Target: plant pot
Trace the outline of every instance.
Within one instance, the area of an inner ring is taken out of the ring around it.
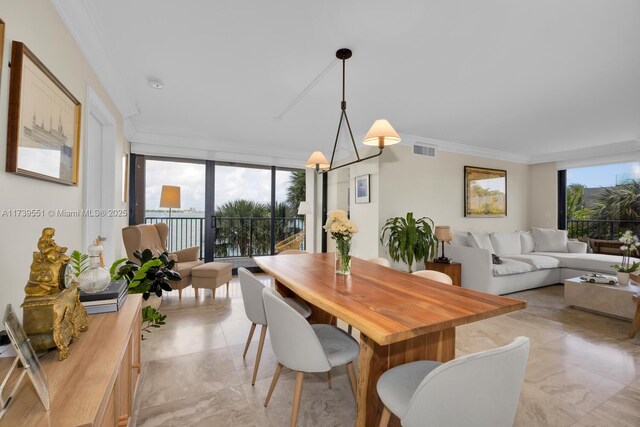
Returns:
[[[154,308],[154,309],[158,310],[160,306],[162,301],[162,297],[159,297],[155,295],[150,295],[148,300],[143,299],[142,304],[142,308],[149,306]]]
[[[630,279],[630,273],[618,272],[617,273],[618,284],[624,286],[629,285]]]

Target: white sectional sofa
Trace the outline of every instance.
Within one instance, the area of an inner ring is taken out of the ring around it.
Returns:
[[[528,232],[500,232],[488,233],[458,232],[454,233],[452,244],[447,246],[447,256],[462,264],[462,286],[493,294],[505,294],[562,282],[568,278],[578,276],[588,272],[604,273],[615,275],[615,270],[610,266],[621,262],[620,256],[587,253],[587,243],[567,240],[567,231],[535,228]],[[498,255],[503,264],[494,264],[492,254]]]

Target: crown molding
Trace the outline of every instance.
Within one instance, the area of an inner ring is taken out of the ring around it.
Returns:
[[[126,89],[115,57],[111,55],[105,41],[104,33],[92,2],[88,1],[62,0],[51,0],[52,3],[80,49],[122,116],[124,120],[138,114],[139,110],[134,100]],[[124,133],[133,132],[131,128],[136,129],[131,122],[127,125],[130,129]]]
[[[640,159],[640,140],[625,141],[559,152],[552,153],[536,156],[532,156],[529,162],[531,164],[551,162],[562,162],[565,164],[588,164],[590,159],[598,163],[607,163],[614,162],[626,156],[630,160],[635,160]]]
[[[213,160],[229,162],[236,162],[260,165],[268,164],[283,167],[302,168],[309,153],[305,151],[276,148],[271,146],[262,146],[236,143],[225,141],[188,138],[138,131],[131,139],[131,152],[136,154],[179,157],[185,158]]]
[[[491,149],[464,144],[413,135],[401,133],[402,144],[410,145],[415,142],[428,145],[433,147],[440,151],[469,155],[479,157],[495,159],[526,164],[530,162],[529,156],[498,150]]]

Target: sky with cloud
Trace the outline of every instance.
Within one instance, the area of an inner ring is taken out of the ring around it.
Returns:
[[[585,185],[590,188],[604,187],[613,186],[629,179],[640,179],[640,162],[630,162],[626,163],[622,163],[594,166],[568,169],[567,174],[567,184],[577,183]]]
[[[181,187],[181,209],[186,210],[193,208],[197,211],[204,211],[205,201],[205,164],[148,160],[146,164],[146,210],[158,210],[162,185],[172,185]],[[271,169],[256,169],[252,168],[216,165],[215,182],[215,200],[216,206],[238,199],[246,199],[270,204],[271,180]],[[290,180],[291,172],[277,170],[276,175],[276,201],[285,201],[287,188]]]

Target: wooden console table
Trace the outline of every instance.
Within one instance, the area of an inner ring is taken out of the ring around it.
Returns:
[[[120,427],[127,426],[132,413],[134,396],[140,372],[141,306],[142,299],[140,293],[128,296],[122,308],[116,313],[102,314],[89,316],[89,329],[71,344],[69,357],[63,361],[57,361],[57,352],[53,351],[40,359],[48,380],[50,399],[50,410],[46,412],[28,378],[24,379],[1,421],[0,426],[116,426]]]

